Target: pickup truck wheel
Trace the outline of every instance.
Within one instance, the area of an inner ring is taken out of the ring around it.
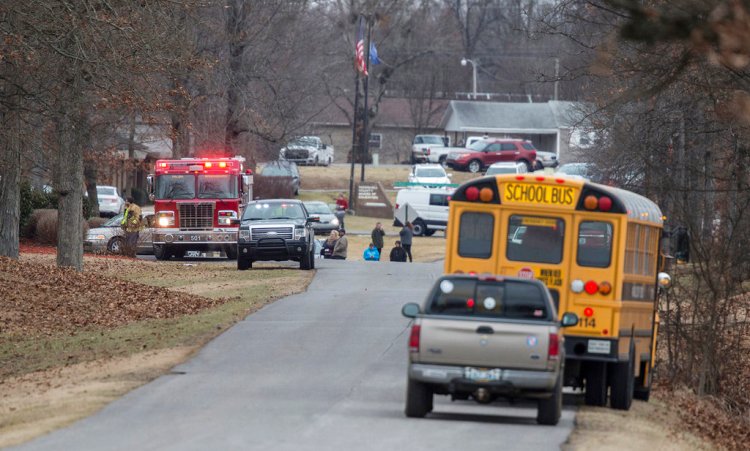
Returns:
[[[631,348],[629,353],[629,357],[627,361],[620,361],[612,365],[611,394],[611,408],[619,410],[629,410],[632,403],[634,392],[634,347],[631,341]]]
[[[537,423],[543,425],[555,425],[558,423],[561,416],[562,408],[562,401],[563,397],[562,392],[562,379],[563,371],[561,370],[555,385],[554,391],[551,397],[547,399],[542,399],[538,401]]]
[[[607,399],[607,366],[605,362],[586,362],[584,367],[585,387],[585,404],[592,406],[602,406],[606,405]]]
[[[238,270],[247,270],[251,268],[252,268],[252,260],[242,258],[238,258],[237,261],[237,266]]]
[[[445,168],[446,166],[447,168],[447,157],[448,156],[444,155],[440,157],[439,158],[438,163]]]
[[[237,257],[237,245],[228,245],[225,249],[225,253],[227,257],[227,259],[232,260],[236,259]]]
[[[424,236],[426,234],[427,228],[424,222],[420,219],[417,219],[413,224],[413,231],[414,235],[420,236]]]
[[[165,245],[156,245],[156,243],[153,247],[154,251],[154,255],[157,260],[167,260],[170,258],[171,254],[171,250]]]
[[[312,269],[312,253],[308,252],[300,258],[300,269],[303,270],[308,270]]]
[[[468,167],[469,172],[473,173],[477,173],[481,171],[482,167],[482,163],[478,160],[471,160],[473,161],[469,162]]]
[[[406,401],[405,414],[407,417],[418,418],[422,418],[433,409],[433,394],[431,389],[425,384],[408,379],[406,394]]]
[[[314,166],[318,166],[320,165],[319,158],[318,156],[315,157]]]
[[[114,254],[121,254],[123,250],[124,245],[124,241],[122,237],[116,236],[111,239],[107,245],[107,251]]]

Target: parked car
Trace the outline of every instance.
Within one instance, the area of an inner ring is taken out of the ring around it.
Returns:
[[[334,147],[323,143],[320,137],[316,136],[303,136],[292,140],[285,147],[280,150],[279,157],[282,160],[292,161],[298,164],[317,165],[329,166],[334,161]]]
[[[99,227],[93,228],[88,231],[84,243],[84,250],[85,252],[122,254],[124,245],[125,233],[121,227],[123,215],[122,213],[109,219]],[[153,246],[152,241],[154,226],[154,213],[143,214],[144,224],[144,228],[139,234],[139,239],[137,247],[137,254],[153,254]]]
[[[237,270],[246,270],[252,267],[254,261],[299,261],[300,269],[307,270],[314,269],[315,242],[312,224],[320,219],[315,216],[310,216],[302,202],[298,200],[288,199],[271,199],[251,202],[245,207],[241,220],[233,220],[233,224],[239,224]]]
[[[554,168],[558,167],[559,163],[557,158],[557,154],[553,152],[541,151],[537,150],[536,153],[537,153],[536,157],[537,163],[535,169]]]
[[[288,178],[294,195],[298,195],[300,186],[300,174],[297,165],[293,162],[282,160],[277,160],[263,163],[259,163],[256,167],[256,175],[264,177],[271,177]]]
[[[334,230],[338,230],[340,227],[340,221],[326,202],[316,201],[303,202],[309,215],[319,217],[319,222],[313,222],[313,228],[316,234],[327,234]]]
[[[519,174],[528,172],[526,165],[524,163],[506,162],[498,162],[490,165],[485,174],[486,175],[511,174]]]
[[[408,220],[414,227],[413,233],[418,236],[432,236],[437,230],[446,230],[448,218],[449,201],[454,189],[450,188],[432,188],[416,187],[412,188],[401,189],[397,194],[394,212],[394,226],[402,227]]]
[[[410,162],[414,164],[421,162],[428,162],[428,157],[431,147],[445,147],[449,146],[449,141],[448,137],[437,135],[416,135],[413,140]]]
[[[117,188],[113,186],[97,186],[97,197],[100,215],[105,216],[114,216],[122,212],[123,212],[125,202],[118,192]]]
[[[560,174],[574,178],[590,180],[596,183],[602,183],[604,179],[599,171],[597,171],[595,165],[588,163],[567,163],[558,167],[555,174]]]
[[[525,164],[528,171],[532,171],[536,160],[536,150],[533,144],[529,141],[514,139],[488,139],[474,143],[465,151],[457,151],[449,153],[446,162],[448,166],[457,170],[466,171],[477,173],[497,162],[516,162]]]
[[[451,175],[446,173],[445,169],[440,164],[418,164],[413,166],[412,166],[409,174],[408,181],[412,183],[417,183],[426,186],[431,186],[442,185],[451,183],[450,179]]]
[[[423,417],[433,410],[433,395],[449,395],[454,399],[473,399],[479,403],[488,404],[499,398],[536,400],[538,404],[537,420],[538,424],[553,425],[558,423],[562,410],[563,363],[565,359],[564,337],[561,329],[579,323],[576,313],[565,313],[559,322],[550,292],[540,280],[509,277],[447,275],[437,280],[422,306],[415,303],[405,304],[402,310],[403,315],[413,319],[409,341],[409,359],[405,414],[410,417]]]

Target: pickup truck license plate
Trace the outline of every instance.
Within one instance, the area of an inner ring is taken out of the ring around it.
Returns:
[[[185,256],[188,257],[192,257],[194,258],[201,257],[201,252],[199,251],[186,251]]]
[[[610,354],[611,346],[611,341],[603,340],[589,340],[587,348],[588,353],[603,354]]]
[[[483,382],[492,381],[499,381],[501,378],[501,369],[484,369],[480,368],[466,367],[464,371],[464,374],[466,378],[471,380]]]

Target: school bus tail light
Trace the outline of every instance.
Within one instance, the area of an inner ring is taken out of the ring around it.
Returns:
[[[479,197],[482,202],[489,202],[493,200],[494,194],[491,188],[486,187],[481,189],[479,193]]]
[[[611,293],[612,289],[612,285],[608,282],[607,283],[606,281],[599,284],[599,293],[603,295],[608,295]]]
[[[584,202],[584,207],[588,210],[596,210],[599,204],[599,200],[596,196],[592,195],[590,195],[585,197]]]
[[[583,312],[583,315],[588,318],[592,317],[594,315],[594,311],[593,308],[589,307],[586,307]]]
[[[606,196],[603,196],[598,199],[598,202],[599,210],[605,212],[609,212],[612,208],[613,203],[611,198]]]
[[[466,200],[472,202],[476,201],[479,197],[480,193],[479,189],[476,187],[472,186],[472,187],[467,188],[465,192]]]
[[[571,291],[578,294],[579,293],[583,292],[584,288],[584,283],[581,279],[576,279],[571,282]]]
[[[593,295],[599,291],[599,286],[595,281],[591,280],[587,282],[586,282],[584,286],[584,290],[589,294]]]

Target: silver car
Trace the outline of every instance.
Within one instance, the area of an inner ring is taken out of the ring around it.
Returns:
[[[340,226],[340,222],[339,220],[326,203],[319,201],[309,201],[303,203],[310,216],[317,216],[320,218],[320,222],[313,223],[313,228],[316,234],[327,234],[334,230],[339,230]]]
[[[105,222],[102,226],[95,228],[89,230],[84,241],[84,252],[122,254],[125,237],[125,232],[120,228],[123,217],[123,214],[119,214]],[[154,214],[150,213],[143,216],[145,228],[140,232],[137,250],[137,254],[153,254],[152,235],[153,237]]]

